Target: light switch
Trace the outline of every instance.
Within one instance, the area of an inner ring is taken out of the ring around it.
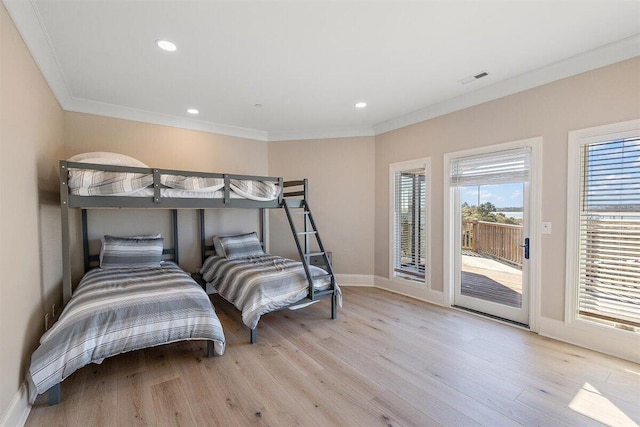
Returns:
[[[542,222],[542,225],[541,234],[551,234],[552,230],[552,223],[550,222]]]

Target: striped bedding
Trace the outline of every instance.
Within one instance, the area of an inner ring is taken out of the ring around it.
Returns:
[[[72,194],[83,196],[108,195],[113,196],[125,195],[130,194],[147,187],[153,185],[153,175],[149,174],[122,172],[113,172],[78,169],[70,169],[68,173],[68,186]]]
[[[153,175],[141,173],[99,171],[95,170],[71,168],[68,173],[68,186],[72,195],[87,196],[153,196]],[[224,179],[220,178],[210,178],[162,174],[160,178],[161,183],[165,188],[161,190],[178,190],[171,193],[161,192],[161,197],[206,198],[223,198]],[[269,201],[277,199],[280,189],[276,182],[266,181],[238,180],[232,179],[229,184],[233,195],[243,198],[259,201]]]
[[[199,285],[185,272],[173,262],[164,262],[161,267],[129,269],[93,269],[85,275],[57,322],[42,337],[38,349],[33,353],[28,374],[29,382],[29,396],[32,403],[37,396],[63,380],[80,368],[90,363],[101,363],[105,358],[129,351],[185,340],[213,340],[215,354],[222,355],[225,349],[225,339],[222,328],[208,297]]]
[[[265,255],[234,259],[229,259],[214,255],[207,258],[200,271],[204,280],[216,288],[218,293],[242,312],[243,323],[251,329],[255,328],[261,316],[269,312],[278,310],[302,299],[308,295],[308,282],[301,262],[292,260],[273,255]],[[330,278],[319,278],[314,280],[314,290],[324,290],[330,288]],[[313,277],[328,274],[323,269],[310,265],[310,270]],[[338,295],[341,295],[338,287]]]

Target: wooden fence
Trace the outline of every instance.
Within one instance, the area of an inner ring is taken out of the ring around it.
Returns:
[[[517,225],[505,224],[473,220],[464,220],[462,224],[462,248],[498,259],[522,268],[523,251],[522,225]]]

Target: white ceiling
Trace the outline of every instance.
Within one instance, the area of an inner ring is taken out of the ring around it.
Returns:
[[[3,0],[64,110],[85,112],[265,140],[279,140],[376,134],[605,65],[640,55],[640,0],[545,0],[390,1],[171,1]],[[159,39],[172,40],[179,48],[174,54],[162,51],[153,43]],[[490,76],[463,86],[458,80],[487,70]],[[201,110],[196,120],[185,112],[190,106]],[[368,102],[368,108],[359,111],[352,106],[358,101]]]

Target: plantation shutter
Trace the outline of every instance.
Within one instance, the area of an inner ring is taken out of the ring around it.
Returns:
[[[426,218],[425,193],[426,189],[425,174],[425,168],[397,171],[394,178],[395,209],[394,238],[394,270],[397,274],[420,279],[425,279],[426,232],[425,234]]]
[[[490,185],[511,183],[528,181],[530,172],[530,148],[523,148],[521,149],[509,150],[485,155],[481,155],[454,159],[451,163],[451,186],[457,186]]]
[[[579,259],[578,311],[580,316],[612,322],[626,329],[640,327],[640,137],[581,145],[581,161]]]

